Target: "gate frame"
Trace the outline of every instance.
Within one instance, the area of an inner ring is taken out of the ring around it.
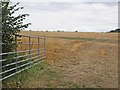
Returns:
[[[7,70],[0,72],[1,77],[2,75],[3,74],[9,72],[16,69],[17,70],[13,73],[11,73],[11,74],[4,77],[0,78],[0,81],[2,81],[10,77],[23,71],[39,63],[42,59],[46,59],[46,38],[44,37],[35,36],[20,34],[16,34],[15,37],[15,41],[18,46],[17,37],[27,37],[28,39],[28,44],[27,42],[28,46],[28,50],[24,50],[20,51],[17,50],[18,47],[17,46],[14,52],[2,53],[0,53],[1,58],[2,56],[3,55],[16,54],[16,57],[14,57],[12,58],[17,60],[16,61],[5,65],[4,66],[0,66],[0,70],[1,69],[4,67],[11,66],[12,65],[16,65],[15,68],[11,68]],[[37,46],[38,44],[38,49],[33,49],[33,50],[31,48],[31,43],[32,45],[31,41],[31,37],[32,38],[38,39]],[[43,39],[44,41],[44,49],[43,47],[44,53],[43,51],[44,56],[42,58],[40,54],[42,53],[39,51],[42,51],[40,47],[40,40]],[[22,53],[20,52],[25,52],[30,53],[26,55],[22,55],[18,56],[18,53]],[[30,61],[28,64],[28,62],[19,66],[18,67],[18,63],[22,62],[26,62],[24,61]],[[24,57],[27,56],[27,59],[18,61],[18,58],[23,57]],[[5,59],[0,59],[0,63],[1,63],[7,60]],[[33,54],[30,52],[33,51],[36,50],[37,52],[38,53],[33,53]],[[36,54],[37,54],[37,58],[35,55],[35,57],[30,57],[35,54]],[[33,61],[30,60],[34,59],[36,58],[38,59]],[[25,66],[27,67],[20,69],[20,67],[22,67]]]

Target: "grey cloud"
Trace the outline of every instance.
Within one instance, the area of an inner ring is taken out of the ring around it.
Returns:
[[[34,3],[27,2],[29,3],[25,2],[21,2],[21,4],[25,7],[27,7],[27,9],[35,10],[42,11],[51,11],[55,12],[56,11],[67,10],[71,8],[71,5],[74,5],[72,3],[68,3],[56,2],[32,2]]]
[[[89,4],[103,4],[109,6],[114,6],[118,5],[118,2],[84,2],[82,3]]]
[[[10,0],[14,2],[20,1],[23,2],[118,2],[120,0]]]
[[[32,24],[31,28],[35,29],[37,28],[41,28],[46,29],[44,28],[51,29],[56,29],[60,28],[67,29],[71,28],[72,29],[87,29],[88,27],[88,30],[90,25],[91,29],[97,30],[101,28],[106,30],[109,29],[117,27],[117,23],[115,15],[117,15],[117,12],[115,11],[114,10],[117,5],[117,3],[115,2],[95,2],[60,2],[25,2],[21,2],[21,6],[24,6],[26,8],[25,12],[29,13],[30,11],[31,15],[29,21],[31,20]],[[97,7],[98,3],[100,6],[101,7]],[[110,11],[109,9],[110,7]]]
[[[76,3],[77,2],[72,3],[68,2],[32,2],[34,3],[26,2],[21,2],[22,5],[26,8],[30,10],[35,12],[36,10],[36,12],[39,11],[41,12],[42,11],[54,12],[65,11],[65,10],[68,11],[72,11],[70,10],[78,11],[82,9],[78,7],[79,8],[74,8],[76,5],[79,6],[83,4],[88,5],[92,5],[96,4],[97,6],[97,4],[106,5],[108,7],[117,6],[117,3],[115,2],[103,2],[105,3],[98,2],[100,3],[96,2],[88,2],[80,3],[82,2]]]

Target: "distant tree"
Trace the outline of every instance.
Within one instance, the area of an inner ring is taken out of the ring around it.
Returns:
[[[119,32],[120,32],[120,28],[119,28],[114,31]]]
[[[79,32],[77,30],[74,32]]]
[[[120,32],[120,31],[119,27],[118,29],[109,31],[110,32]]]
[[[19,3],[16,4],[12,6],[10,6],[10,2],[2,2],[2,40],[3,44],[2,46],[2,50],[3,54],[5,52],[9,52],[13,51],[16,46],[14,35],[20,32],[20,30],[22,30],[28,27],[31,23],[23,24],[23,20],[28,16],[30,15],[28,14],[21,14],[17,16],[14,16],[15,12],[19,11],[19,10],[24,8],[22,7],[18,7]]]
[[[57,32],[62,32],[59,30],[57,30]]]
[[[48,30],[45,31],[48,32]]]
[[[111,32],[115,32],[115,30],[110,30],[112,31],[108,31]]]

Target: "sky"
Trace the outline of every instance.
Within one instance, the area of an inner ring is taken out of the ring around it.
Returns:
[[[12,3],[13,1],[13,5],[16,2],[20,2],[20,5],[18,6],[23,6],[24,8],[24,9],[16,13],[16,15],[24,13],[27,13],[31,15],[25,20],[25,23],[32,23],[27,30],[42,31],[47,31],[45,30],[52,31],[62,30],[67,31],[77,31],[75,30],[82,32],[105,32],[119,28],[118,27],[118,0],[89,0],[89,3],[88,0],[29,0],[31,1],[25,0],[11,0]]]

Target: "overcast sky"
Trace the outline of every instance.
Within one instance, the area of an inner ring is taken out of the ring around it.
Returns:
[[[13,2],[21,2],[20,5],[24,7],[24,10],[23,10],[16,14],[26,13],[30,14],[30,15],[25,22],[25,23],[30,22],[33,24],[30,26],[29,26],[28,30],[46,30],[53,31],[57,30],[72,31],[79,30],[77,31],[92,32],[97,32],[110,31],[110,30],[118,28],[118,0],[104,0],[104,3],[102,0],[98,0],[96,3],[95,0],[89,0],[89,3],[88,0],[29,0],[31,1],[25,0],[10,0]]]

